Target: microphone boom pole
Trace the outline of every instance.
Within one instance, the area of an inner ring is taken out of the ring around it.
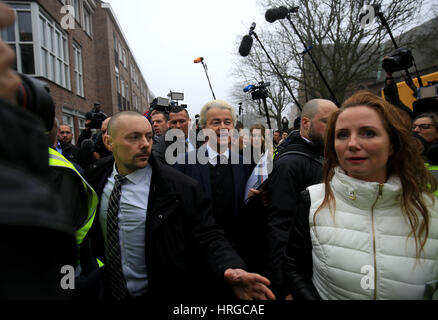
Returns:
[[[289,85],[285,80],[276,66],[274,62],[265,48],[259,38],[257,34],[252,30],[251,34],[254,35],[254,36],[262,48],[271,63],[272,67],[273,67],[285,86],[292,97],[294,101],[300,110],[301,112],[302,110],[302,108],[300,104],[297,100],[292,91]]]
[[[334,103],[339,107],[341,106],[336,98],[336,97],[328,83],[317,64],[312,55],[309,49],[307,52],[308,53],[311,60],[318,72],[329,92],[332,97]],[[307,46],[295,26],[291,19],[289,13],[285,16],[292,26],[294,30],[294,31],[297,35],[305,48],[307,48]]]
[[[201,63],[204,69],[209,85],[210,88],[213,96],[214,100],[216,100],[216,97],[212,87],[210,79],[208,73],[208,69],[205,63],[204,62],[204,58],[200,57],[201,58],[196,58],[194,61],[194,63]]]
[[[380,20],[382,24],[386,29],[394,45],[395,49],[399,49],[399,47],[392,33],[389,25],[385,17],[381,11],[380,13],[380,8],[378,7],[374,7],[374,9],[378,11],[377,12],[376,16],[379,17]],[[411,75],[407,67],[403,70],[406,72],[405,82],[411,89],[415,94],[416,91],[416,87],[414,83]],[[420,86],[421,87],[423,87],[422,79],[421,78],[417,70],[417,79]]]

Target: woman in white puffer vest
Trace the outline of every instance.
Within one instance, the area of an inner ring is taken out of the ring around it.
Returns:
[[[421,145],[410,132],[410,124],[404,122],[399,110],[384,100],[368,92],[358,92],[346,101],[340,110],[333,114],[328,124],[325,147],[325,161],[322,184],[312,186],[302,193],[302,200],[294,217],[284,267],[287,286],[294,299],[424,299],[436,290],[438,279],[438,200],[432,195],[438,186],[426,168],[421,156]]]

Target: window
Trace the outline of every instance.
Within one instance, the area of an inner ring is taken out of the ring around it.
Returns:
[[[121,93],[123,98],[125,98],[125,86],[124,81],[125,80],[121,79]]]
[[[85,32],[91,37],[92,35],[92,14],[90,9],[84,4],[83,10],[84,14],[84,22],[83,27]]]
[[[42,14],[40,14],[39,19],[40,45],[40,51],[41,75],[63,87],[70,90],[71,87],[70,82],[69,55],[68,43],[66,35],[63,33],[62,29],[56,26],[52,21],[48,19]]]
[[[82,54],[81,49],[77,44],[73,44],[74,61],[75,63],[74,69],[76,88],[76,94],[82,97],[84,97],[83,75],[82,60]]]
[[[15,51],[17,58],[13,68],[17,71],[25,74],[34,75],[36,72],[35,67],[34,52],[33,25],[32,27],[31,9],[30,4],[8,4],[15,10],[16,18],[15,24],[0,30],[0,38],[9,45]]]
[[[86,126],[85,128],[85,120],[86,122],[85,118],[78,118],[79,130],[80,133],[84,132],[82,131],[85,130]]]
[[[17,71],[25,74],[41,76],[69,90],[71,86],[70,81],[69,56],[69,51],[67,37],[62,28],[57,25],[54,21],[47,17],[41,8],[35,3],[30,4],[20,3],[8,3],[15,11],[17,19],[14,25],[4,29],[0,30],[0,38],[11,46],[16,53],[17,58],[14,67]]]
[[[81,24],[80,4],[80,0],[70,0],[70,2],[74,9],[74,17],[76,21],[80,24]]]
[[[126,68],[127,66],[126,56],[126,52],[124,48],[122,54],[122,62],[124,67]]]
[[[120,84],[119,75],[120,74],[116,73],[116,83],[117,93],[121,94],[119,93],[121,93],[120,90]]]
[[[136,94],[134,92],[133,94],[133,100],[132,105],[133,103],[133,109],[136,111],[138,111],[138,98]]]
[[[122,43],[118,42],[118,51],[120,62],[124,63],[123,62],[122,57],[122,49],[121,44]]]

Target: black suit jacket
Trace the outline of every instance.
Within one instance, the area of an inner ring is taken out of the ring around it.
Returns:
[[[202,186],[207,196],[212,200],[212,193],[210,173],[210,165],[197,162],[194,164],[189,164],[189,159],[195,159],[194,154],[199,151],[195,150],[185,154],[183,164],[180,160],[174,166],[174,168],[198,181]],[[252,171],[252,164],[244,164],[244,160],[243,157],[237,154],[231,153],[230,158],[239,159],[239,164],[233,164],[232,167],[234,183],[234,197],[235,201],[234,216],[238,218],[242,209],[245,195],[245,190],[247,181]]]
[[[151,155],[149,162],[153,169],[146,221],[145,257],[149,282],[149,292],[153,297],[171,299],[185,300],[200,299],[206,294],[199,291],[206,287],[202,279],[198,279],[196,275],[200,266],[207,264],[211,275],[218,281],[223,281],[224,271],[229,268],[239,268],[246,269],[245,263],[232,248],[226,239],[223,231],[214,221],[211,211],[211,202],[205,197],[201,186],[194,180],[187,177],[176,170],[159,162]],[[107,180],[112,170],[114,161],[112,156],[103,159],[93,165],[92,170],[85,175],[100,197]],[[104,261],[104,253],[103,240],[98,217],[97,216],[92,227],[91,238],[93,254]]]

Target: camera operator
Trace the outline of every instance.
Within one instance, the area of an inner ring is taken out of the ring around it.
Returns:
[[[53,124],[45,127],[42,122],[26,109],[33,110],[28,105],[24,108],[17,105],[19,89],[24,89],[26,84],[11,68],[16,56],[7,44],[0,40],[0,151],[0,229],[0,250],[3,262],[0,266],[0,299],[56,299],[69,298],[69,290],[62,290],[60,286],[60,270],[63,265],[74,265],[76,258],[76,246],[73,227],[71,222],[61,209],[59,198],[54,195],[46,180],[49,171],[47,145],[47,137],[44,131],[49,131]],[[14,11],[0,1],[0,29],[13,23],[15,18]]]
[[[107,117],[104,113],[100,111],[98,103],[95,106],[92,111],[87,113],[86,116],[85,129],[81,133],[78,139],[78,145],[81,149],[80,162],[85,169],[95,162],[112,154],[105,146],[103,142],[103,137],[106,133],[107,128],[110,117]],[[93,134],[92,129],[97,129],[97,132]]]
[[[412,110],[408,107],[401,101],[399,96],[398,89],[393,76],[392,73],[400,70],[389,70],[388,67],[385,69],[386,75],[384,90],[385,100],[386,100],[395,106],[404,111],[408,114],[411,119],[413,118],[413,114]],[[386,56],[385,56],[382,63],[385,67],[386,66],[385,62],[390,57]]]

